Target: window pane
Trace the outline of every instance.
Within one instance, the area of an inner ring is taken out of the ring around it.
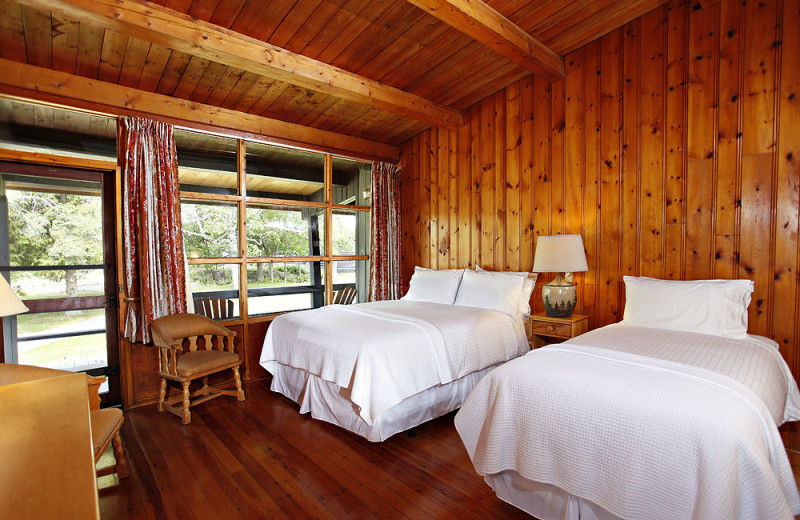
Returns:
[[[258,143],[248,142],[246,146],[246,186],[247,196],[318,202],[324,202],[324,154],[279,147]]]
[[[191,295],[195,313],[205,315],[214,319],[231,319],[240,317],[239,290],[239,264],[200,264],[198,265],[189,265],[189,279]]]
[[[77,292],[69,296],[102,296],[104,292],[104,273],[102,269],[87,269],[70,271],[58,270],[36,271],[14,271],[10,272],[11,285],[22,300],[61,298],[68,298],[68,286],[76,288]]]
[[[27,313],[16,316],[17,324],[17,347],[19,363],[75,371],[107,366],[107,352],[105,330],[105,309],[92,309],[77,311],[34,313]],[[35,338],[68,333],[71,336],[40,339]],[[90,331],[95,333],[82,334]]]
[[[338,204],[370,205],[371,193],[370,194],[371,178],[371,164],[367,162],[339,157],[333,156],[333,203]]]
[[[274,262],[252,264],[248,265],[248,311],[251,316],[293,310],[305,309],[322,306],[324,299],[324,265],[320,262],[291,262],[283,263]]]
[[[103,260],[102,239],[102,214],[99,183],[7,174],[1,174],[0,178],[5,186],[8,199],[9,225],[9,245],[10,263],[15,266],[101,264]],[[75,271],[69,271],[69,278],[75,276]]]
[[[63,156],[116,161],[116,118],[8,99],[0,99],[0,146],[6,149],[53,154]]]
[[[333,226],[332,235],[332,241],[333,255],[366,255],[369,251],[369,212],[362,211],[334,210],[332,217],[332,222]]]
[[[333,286],[333,290],[336,291],[344,287],[353,287],[358,291],[355,302],[362,303],[367,301],[368,293],[368,286],[369,274],[368,269],[369,263],[365,260],[360,260],[356,261],[334,261],[332,268],[333,274],[332,278]]]
[[[179,129],[175,129],[174,134],[177,152],[180,188],[182,191],[238,195],[237,168],[237,140],[213,135]]]
[[[274,207],[247,206],[247,252],[249,257],[300,256],[318,256],[324,253],[324,210],[320,208]]]
[[[189,258],[205,258],[238,257],[238,213],[237,206],[233,204],[198,202],[182,202],[181,211],[185,249]]]

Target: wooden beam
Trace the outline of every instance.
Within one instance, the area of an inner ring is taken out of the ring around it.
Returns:
[[[112,159],[100,159],[90,158],[68,155],[61,153],[46,153],[38,151],[32,151],[6,148],[0,147],[0,161],[9,161],[39,164],[64,166],[75,168],[105,171],[115,170],[116,165],[116,161]]]
[[[233,67],[368,106],[391,112],[412,119],[449,128],[458,128],[464,123],[460,112],[415,95],[304,56],[143,0],[21,0],[23,4],[78,19],[95,26],[116,31],[169,48]]]
[[[116,115],[143,115],[176,124],[187,124],[215,129],[224,129],[233,134],[248,134],[269,142],[310,147],[321,150],[396,161],[399,157],[399,148],[385,144],[254,115],[139,90],[4,59],[0,59],[0,93],[46,101]]]
[[[485,3],[479,0],[407,0],[411,3],[452,27],[476,40],[529,70],[535,74],[550,79],[559,79],[565,76],[564,60],[557,54]]]

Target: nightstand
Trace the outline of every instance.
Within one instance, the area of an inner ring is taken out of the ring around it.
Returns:
[[[540,313],[529,316],[529,338],[532,349],[540,347],[555,339],[559,341],[575,337],[588,331],[588,316],[574,314],[567,318],[550,317],[545,313]]]

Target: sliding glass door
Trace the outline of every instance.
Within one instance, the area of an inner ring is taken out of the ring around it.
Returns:
[[[114,191],[113,172],[104,173],[70,169],[5,163],[0,162],[2,189],[0,214],[0,270],[31,312],[3,319],[3,336],[6,361],[108,376],[108,382],[100,391],[105,406],[120,403],[118,364],[114,230]]]

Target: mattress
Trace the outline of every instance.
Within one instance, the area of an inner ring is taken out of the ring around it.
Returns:
[[[522,319],[494,311],[469,307],[400,300],[347,306],[335,305],[287,314],[275,319],[268,330],[261,356],[261,365],[273,374],[273,389],[301,404],[301,410],[360,434],[371,440],[383,440],[392,434],[458,408],[481,375],[488,369],[527,352],[528,344]]]
[[[644,518],[728,519],[791,518],[800,512],[800,498],[777,428],[780,423],[800,417],[800,393],[774,342],[761,338],[732,339],[693,333],[614,325],[588,333],[565,344],[545,347],[499,367],[480,382],[456,416],[455,424],[475,467],[504,499],[544,520],[588,518]]]

